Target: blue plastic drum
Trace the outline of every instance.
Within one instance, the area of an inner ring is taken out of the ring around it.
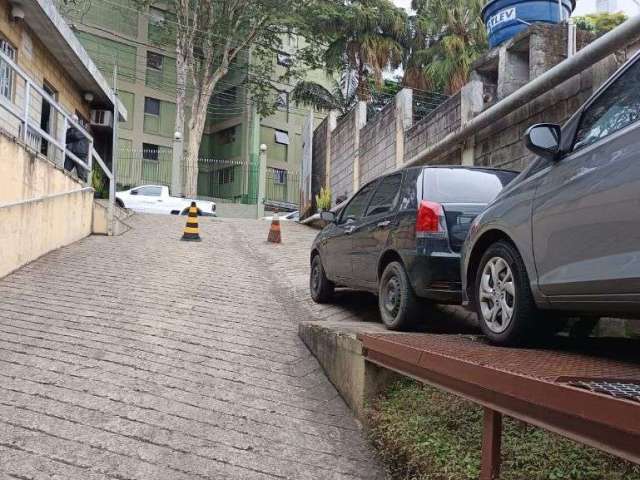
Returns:
[[[486,4],[482,11],[482,17],[487,29],[490,48],[498,46],[529,26],[530,24],[539,22],[556,24],[568,19],[575,7],[575,0],[561,0],[562,10],[557,0],[493,0]]]

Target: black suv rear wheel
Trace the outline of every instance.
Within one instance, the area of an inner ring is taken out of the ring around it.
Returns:
[[[333,297],[335,286],[326,276],[321,260],[320,255],[316,255],[312,258],[310,277],[310,291],[312,299],[317,303],[328,303]]]
[[[380,313],[384,324],[389,330],[402,330],[408,328],[415,320],[418,302],[415,294],[412,288],[407,274],[402,264],[398,262],[391,262],[386,266],[380,280],[378,300]]]

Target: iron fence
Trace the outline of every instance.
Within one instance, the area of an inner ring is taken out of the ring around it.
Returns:
[[[265,203],[284,204],[288,204],[291,206],[295,206],[299,205],[300,199],[300,173],[274,168],[267,168],[266,176],[265,195]]]
[[[257,191],[255,187],[258,181],[259,167],[257,163],[238,160],[200,158],[198,161],[197,196],[232,202],[245,203],[257,203]],[[165,185],[171,187],[173,152],[171,148],[165,147],[159,147],[152,149],[121,149],[117,155],[118,175],[118,181],[122,188],[127,188],[147,184]],[[181,165],[183,183],[187,173],[186,165]]]
[[[119,149],[117,157],[117,166],[118,182],[120,185],[130,187],[147,184],[154,184],[170,186],[171,182],[172,162],[173,153],[171,148],[160,147],[152,149]]]

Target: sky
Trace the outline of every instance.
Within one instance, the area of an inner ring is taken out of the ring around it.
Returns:
[[[633,0],[611,0],[616,2],[616,11],[622,11],[629,16],[637,15],[640,11],[640,8],[635,4]],[[583,15],[588,13],[592,13],[596,11],[596,0],[577,0],[576,10],[574,11],[574,15]],[[392,0],[396,5],[409,10],[410,6],[411,0]]]

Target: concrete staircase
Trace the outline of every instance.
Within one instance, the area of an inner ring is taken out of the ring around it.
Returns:
[[[92,233],[99,235],[108,235],[108,201],[101,199],[94,200]],[[124,234],[132,228],[125,221],[133,215],[133,210],[122,208],[114,204],[114,217],[113,222],[112,235],[117,236]]]

